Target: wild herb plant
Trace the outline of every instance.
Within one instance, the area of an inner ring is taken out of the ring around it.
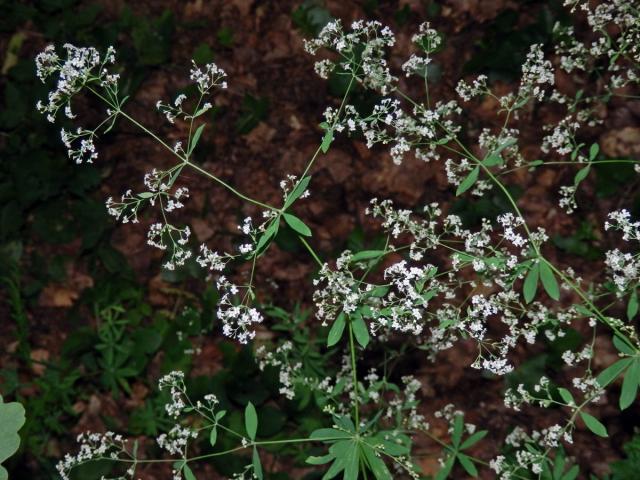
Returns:
[[[309,391],[326,415],[326,426],[299,438],[263,440],[258,437],[259,418],[252,402],[246,404],[243,427],[232,427],[224,422],[229,413],[212,393],[196,399],[187,391],[184,372],[174,371],[160,378],[159,388],[170,395],[164,409],[176,424],[156,438],[166,455],[152,460],[135,442],[113,432],[81,434],[79,453],[67,455],[57,468],[65,480],[76,466],[95,460],[111,460],[122,467],[120,478],[136,478],[139,468],[151,463],[171,463],[174,478],[196,479],[197,463],[238,452],[248,452],[252,458],[234,478],[264,478],[260,452],[275,445],[294,445],[306,452],[320,448],[321,455],[308,455],[307,465],[325,471],[323,478],[421,478],[412,447],[417,436],[424,434],[443,446],[438,480],[449,477],[455,466],[476,477],[479,468],[491,468],[499,478],[542,478],[570,480],[577,477],[580,466],[568,464],[564,446],[570,446],[579,421],[596,436],[607,437],[607,428],[598,418],[597,406],[621,378],[620,410],[634,403],[640,381],[640,343],[633,321],[638,312],[639,256],[632,243],[640,239],[640,225],[627,210],[612,211],[603,227],[631,246],[609,250],[585,280],[572,268],[555,262],[545,225],[532,225],[507,187],[510,175],[525,168],[532,173],[559,165],[575,165],[574,182],[561,188],[559,205],[569,213],[576,211],[580,186],[598,163],[638,163],[629,159],[604,159],[598,145],[581,141],[581,126],[598,127],[597,106],[615,96],[630,97],[639,80],[640,48],[640,12],[633,2],[607,1],[593,8],[581,0],[564,2],[585,15],[590,29],[582,40],[572,30],[558,26],[555,56],[546,54],[541,44],[532,45],[523,64],[520,85],[506,96],[494,92],[487,76],[460,81],[451,98],[436,101],[430,93],[429,66],[444,38],[426,22],[413,37],[415,50],[396,73],[386,57],[396,40],[391,30],[378,22],[355,21],[347,30],[338,20],[329,23],[305,47],[310,54],[329,53],[314,66],[321,77],[343,76],[349,84],[339,105],[325,109],[322,140],[304,170],[281,180],[282,198],[277,206],[249,197],[196,163],[193,154],[206,131],[205,113],[215,108],[212,97],[227,88],[227,74],[213,63],[191,65],[190,78],[199,94],[159,100],[156,107],[168,122],[188,125],[187,137],[171,145],[126,112],[127,97],[121,95],[114,47],[101,54],[97,49],[65,45],[61,54],[51,45],[35,59],[40,79],[56,78],[55,88],[38,108],[52,123],[61,115],[75,121],[72,99],[83,92],[104,102],[106,117],[98,124],[60,132],[70,158],[79,164],[99,159],[95,141],[122,120],[132,124],[161,145],[176,162],[172,167],[147,173],[140,191],[127,190],[118,198],[107,199],[108,212],[122,222],[137,222],[143,208],[159,212],[147,233],[148,244],[165,252],[164,269],[173,270],[193,259],[208,272],[220,295],[216,313],[224,335],[244,344],[255,339],[256,324],[267,323],[255,290],[255,266],[269,251],[283,223],[291,229],[319,267],[313,286],[314,313],[305,325],[311,338],[322,338],[322,327],[327,327],[326,345],[301,341],[295,327],[279,329],[275,345],[259,345],[255,351],[261,368],[279,370],[280,393],[289,400]],[[381,249],[342,252],[334,261],[325,260],[313,249],[313,230],[294,213],[294,206],[312,194],[314,161],[329,150],[337,135],[362,136],[370,149],[386,144],[398,169],[409,154],[427,162],[443,164],[456,196],[480,197],[496,190],[507,199],[510,210],[493,218],[484,218],[477,229],[466,228],[461,218],[432,203],[416,211],[396,207],[390,199],[373,199],[366,213],[379,221],[386,240]],[[522,383],[506,390],[503,400],[508,408],[559,408],[566,419],[538,430],[517,425],[504,440],[465,421],[465,414],[450,404],[433,415],[448,423],[449,441],[434,436],[419,400],[420,381],[410,375],[393,384],[384,362],[372,367],[367,353],[383,348],[398,336],[404,343],[397,356],[414,349],[436,362],[439,353],[464,340],[475,343],[478,355],[469,367],[501,377],[513,371],[513,349],[564,337],[573,325],[586,325],[593,333],[585,345],[562,352],[561,359],[581,372],[563,387],[542,376],[529,387]],[[216,252],[205,244],[194,247],[189,226],[174,223],[171,215],[188,201],[190,193],[180,182],[181,173],[191,169],[263,211],[260,218],[247,217],[238,227],[243,239],[232,252]],[[482,97],[495,100],[501,128],[484,128],[472,142],[462,141],[471,134],[461,115],[465,104]],[[540,159],[519,148],[519,125],[530,121],[533,112],[547,107],[566,111],[557,122],[541,127]],[[610,335],[620,358],[599,372],[593,367],[596,335]],[[572,95],[555,88],[555,67],[580,77],[585,87]],[[355,86],[383,96],[368,112],[349,103]],[[482,440],[504,445],[500,456],[480,460],[468,451]],[[415,99],[401,88],[397,74],[424,86],[424,96]],[[247,283],[233,282],[233,268],[244,261],[252,265]],[[338,367],[329,377],[323,364],[329,356]],[[213,451],[204,454],[196,445],[204,437]],[[287,319],[286,312],[271,309],[268,318]],[[232,447],[217,450],[221,436],[234,442]],[[628,318],[617,318],[622,304]]]

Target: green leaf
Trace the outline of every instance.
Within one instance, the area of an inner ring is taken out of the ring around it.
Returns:
[[[285,210],[291,206],[306,190],[311,180],[311,176],[306,176],[301,179],[294,188],[289,194],[283,206],[283,210]]]
[[[591,145],[589,153],[589,160],[591,161],[595,160],[599,152],[600,148],[598,144],[595,143]]]
[[[558,391],[558,392],[563,401],[567,404],[571,405],[575,405],[575,401],[570,391],[565,388],[559,386]]]
[[[470,436],[460,445],[459,450],[464,450],[474,445],[483,438],[487,435],[488,431],[486,430],[481,430],[483,431],[478,431],[473,434]]]
[[[256,447],[254,446],[253,450],[252,459],[252,463],[255,477],[259,480],[263,480],[263,472],[261,463],[259,455],[259,453]]]
[[[369,330],[366,324],[361,315],[357,315],[351,322],[351,325],[353,329],[353,333],[356,337],[356,341],[359,343],[362,348],[366,348],[369,343]]]
[[[575,480],[577,477],[580,471],[580,469],[578,465],[573,465],[561,478],[561,480]]]
[[[260,253],[268,244],[271,239],[275,236],[278,230],[279,222],[279,218],[275,218],[272,222],[266,229],[258,241],[256,248],[256,252]]]
[[[577,172],[574,178],[574,186],[578,186],[588,175],[590,171],[591,166],[587,165],[581,169]]]
[[[595,434],[602,437],[609,437],[605,426],[596,418],[589,414],[585,412],[580,412],[580,415],[586,426]]]
[[[364,348],[368,345],[370,338],[368,329],[366,324],[362,317],[359,315],[353,318],[351,323],[355,337],[358,343]]]
[[[607,368],[598,375],[596,379],[599,385],[604,388],[614,381],[631,363],[634,360],[630,358],[625,358],[619,360]]]
[[[17,433],[25,422],[25,412],[24,408],[21,404],[16,402],[4,403],[1,394],[0,396],[0,463],[12,456],[18,450],[20,443],[20,437]],[[0,479],[5,480],[8,478],[8,473],[0,464]]]
[[[332,428],[322,428],[313,431],[308,439],[317,441],[321,439],[328,438],[350,438],[351,436],[347,432],[340,430]]]
[[[445,463],[443,467],[439,471],[435,477],[435,480],[445,480],[448,476],[452,469],[455,461],[455,457],[454,456],[450,456]]]
[[[453,445],[457,447],[460,443],[462,436],[464,425],[464,420],[462,415],[456,415],[454,419],[452,438]]]
[[[473,186],[478,179],[480,167],[476,166],[460,184],[456,191],[456,196],[459,196]]]
[[[248,435],[251,440],[255,440],[257,429],[258,423],[258,419],[255,406],[249,401],[245,409],[245,427]]]
[[[614,333],[613,339],[613,343],[616,348],[622,353],[629,355],[633,355],[632,356],[636,354],[635,348],[629,343],[630,342],[616,333]]]
[[[526,303],[530,303],[535,297],[537,291],[537,287],[539,279],[539,263],[535,263],[530,269],[526,277],[524,282],[523,287],[524,298]]]
[[[217,439],[217,427],[215,426],[213,426],[211,430],[209,438],[210,444],[212,447],[215,446]]]
[[[483,160],[482,163],[484,166],[489,167],[500,165],[503,163],[503,159],[498,155],[492,154]]]
[[[187,154],[190,155],[193,151],[197,145],[199,141],[206,124],[201,124],[196,130],[191,140]]]
[[[559,300],[560,296],[559,286],[556,280],[553,272],[545,260],[539,263],[540,269],[540,276],[544,287],[547,293],[551,298],[555,300]]]
[[[342,337],[345,327],[346,323],[345,319],[345,315],[342,311],[336,319],[333,324],[329,332],[327,340],[327,346],[330,347],[338,343]]]
[[[458,452],[457,457],[459,462],[463,467],[467,473],[473,477],[477,477],[478,473],[477,469],[474,464],[472,460],[466,455]]]
[[[635,287],[629,298],[627,306],[627,311],[626,311],[628,319],[632,321],[638,312],[639,307],[638,296]]]
[[[640,381],[640,360],[636,358],[631,365],[625,374],[624,380],[622,386],[621,394],[619,402],[620,409],[623,410],[629,407],[634,402],[637,395],[638,388]]]
[[[197,480],[196,476],[194,474],[186,462],[183,466],[182,471],[186,480]]]
[[[312,233],[308,226],[301,220],[297,217],[293,215],[288,213],[284,213],[283,216],[286,222],[293,230],[302,235],[311,237]]]
[[[365,461],[373,474],[376,480],[392,480],[392,476],[383,460],[378,456],[376,455],[374,450],[367,444],[361,444],[361,450],[363,453]]]
[[[357,254],[352,255],[351,260],[353,262],[368,260],[376,259],[384,255],[387,252],[383,250],[366,250],[355,253]]]
[[[327,454],[327,455],[319,457],[320,456],[310,456],[304,461],[307,463],[313,465],[323,465],[332,461],[335,457],[335,456],[331,454]]]
[[[333,134],[333,130],[327,130],[322,140],[321,147],[321,151],[326,154],[330,147],[331,143],[332,143],[334,138]]]
[[[343,480],[357,480],[358,478],[360,460],[359,455],[359,450],[358,443],[354,441],[351,441],[348,449],[343,455],[345,467]]]

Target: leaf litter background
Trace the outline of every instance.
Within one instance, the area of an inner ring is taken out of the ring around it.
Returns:
[[[148,446],[162,423],[153,420],[162,405],[155,392],[155,379],[168,368],[189,367],[197,391],[223,391],[227,402],[237,408],[249,399],[275,420],[270,435],[297,423],[311,428],[320,417],[280,401],[273,381],[259,377],[248,352],[221,340],[214,317],[215,293],[195,268],[176,273],[161,272],[161,254],[146,245],[145,226],[154,221],[153,211],[137,225],[115,225],[105,214],[103,200],[139,185],[145,172],[172,162],[160,147],[123,122],[99,143],[100,158],[93,167],[69,164],[57,133],[33,112],[36,99],[45,95],[46,89],[35,82],[33,56],[49,42],[116,47],[126,68],[129,113],[173,143],[187,136],[183,127],[168,125],[154,107],[156,100],[172,98],[186,84],[190,58],[203,62],[215,60],[229,74],[229,89],[215,97],[216,113],[199,145],[196,161],[249,196],[274,204],[280,197],[278,183],[287,174],[300,174],[323,135],[318,127],[325,106],[337,104],[344,88],[338,81],[323,81],[313,73],[313,59],[302,50],[302,38],[316,32],[330,17],[378,19],[392,26],[398,40],[390,61],[397,69],[411,50],[411,34],[427,19],[446,36],[445,48],[434,60],[432,99],[450,99],[458,77],[488,72],[499,91],[511,89],[529,44],[549,41],[551,26],[566,13],[552,1],[465,0],[378,2],[374,0],[322,2],[229,0],[225,1],[102,1],[48,0],[40,2],[7,2],[0,22],[4,102],[0,120],[3,160],[0,169],[0,236],[4,285],[0,314],[0,390],[7,400],[17,398],[28,406],[21,453],[7,463],[13,478],[53,478],[51,463],[72,448],[74,435],[87,429],[128,431]],[[456,199],[441,165],[409,159],[398,168],[383,150],[368,150],[362,140],[339,137],[327,154],[320,157],[313,168],[312,197],[297,205],[297,214],[314,230],[313,245],[327,258],[345,248],[372,246],[380,239],[376,225],[362,214],[371,197],[391,198],[399,205],[415,209],[434,200],[472,224],[507,208],[496,192],[481,200]],[[531,174],[522,169],[509,180],[530,225],[545,225],[556,246],[554,261],[573,266],[587,280],[603,267],[595,261],[612,242],[600,232],[607,211],[636,204],[637,181],[629,171],[599,168],[580,189],[581,210],[569,218],[556,207],[558,185],[571,183],[573,168],[548,168]],[[543,428],[562,412],[526,410],[517,414],[504,408],[501,397],[506,381],[481,376],[467,366],[474,360],[474,345],[462,343],[430,362],[415,352],[398,365],[397,375],[413,373],[423,382],[422,401],[427,415],[449,402],[466,411],[468,420],[502,437],[515,425]],[[210,182],[187,171],[181,178],[192,194],[180,216],[191,225],[197,240],[217,249],[233,248],[241,218],[260,213]],[[259,261],[256,275],[260,300],[287,308],[309,308],[314,262],[285,230],[267,256]],[[598,411],[610,434],[609,440],[578,434],[570,451],[584,474],[605,475],[611,463],[625,456],[622,447],[632,436],[639,415],[637,404],[620,415],[613,397]],[[599,108],[605,127],[582,132],[586,142],[598,142],[608,158],[640,157],[640,102],[615,100]],[[129,353],[122,373],[127,387],[103,377],[95,348],[98,310],[112,304],[122,305],[131,326],[120,342]],[[518,369],[506,383],[534,380],[545,372],[566,382],[572,371],[561,368],[559,344],[519,350]],[[466,104],[467,135],[473,140],[484,126],[498,126],[493,100]],[[537,126],[553,120],[554,111],[531,112],[531,131],[521,131],[521,147],[532,160],[539,152]],[[283,451],[268,455],[267,469],[284,472],[273,478],[301,478],[308,472]],[[415,451],[426,475],[437,472],[438,446],[418,435]],[[608,338],[597,338],[594,368],[599,371],[617,358]],[[97,105],[85,98],[77,107],[83,123],[95,120]],[[497,455],[497,444],[486,439],[473,453],[485,460]],[[218,478],[228,465],[200,466],[199,478]],[[140,475],[143,479],[169,478],[166,469],[152,467]],[[258,333],[260,343],[278,334],[265,324]],[[433,421],[433,434],[446,439],[446,426]],[[576,90],[570,78],[556,75],[561,88]],[[421,84],[407,81],[406,89],[419,95]],[[358,91],[355,101],[375,101]],[[233,274],[240,278],[247,273],[245,265]],[[453,478],[464,478],[463,471],[454,471]],[[306,323],[315,329],[312,314]],[[196,352],[183,355],[192,344]]]

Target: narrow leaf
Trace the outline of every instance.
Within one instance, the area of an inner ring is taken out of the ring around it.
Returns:
[[[596,418],[589,414],[585,412],[580,412],[580,415],[584,422],[587,427],[595,434],[602,437],[609,437],[605,426]]]
[[[589,153],[589,157],[590,161],[591,161],[595,160],[599,152],[600,148],[598,144],[595,143],[591,145]]]
[[[345,327],[346,323],[345,319],[345,315],[342,311],[336,319],[333,324],[329,332],[327,339],[327,346],[330,347],[338,343],[342,337]]]
[[[590,171],[591,166],[587,165],[581,169],[577,172],[574,178],[574,186],[578,186],[588,175]]]
[[[336,457],[332,454],[328,454],[324,456],[310,456],[304,461],[307,463],[313,465],[323,465],[330,462],[331,461]]]
[[[494,154],[489,156],[482,161],[482,164],[487,167],[490,167],[500,165],[504,162],[500,155],[496,155]]]
[[[188,155],[190,155],[193,151],[197,145],[199,141],[206,124],[201,124],[196,130],[193,136],[189,145]]]
[[[575,401],[570,391],[565,388],[560,387],[559,389],[558,387],[558,392],[563,401],[567,404],[571,405],[575,405]]]
[[[526,303],[530,303],[535,297],[537,291],[537,287],[539,279],[539,263],[536,263],[529,271],[525,279],[523,286],[523,292]]]
[[[456,191],[456,196],[460,195],[466,191],[474,185],[478,178],[480,169],[477,165],[460,184]]]
[[[619,402],[620,409],[623,410],[629,407],[635,400],[637,393],[640,380],[640,360],[635,359],[625,374],[624,380],[622,386],[621,394]]]
[[[185,480],[197,480],[196,477],[188,465],[188,464],[185,463],[182,469],[183,475],[184,473]]]
[[[599,385],[604,388],[614,381],[631,363],[634,360],[630,358],[625,358],[619,360],[607,368],[598,375],[596,379]]]
[[[488,431],[486,430],[481,430],[483,431],[478,431],[473,434],[466,439],[460,446],[459,450],[464,450],[474,445],[483,438],[487,435]]]
[[[334,137],[333,136],[333,130],[328,130],[325,134],[322,140],[321,147],[321,151],[326,154],[329,149]]]
[[[256,410],[254,405],[249,401],[245,409],[245,427],[248,435],[251,440],[255,440],[256,432],[257,432],[258,420]]]
[[[376,480],[392,480],[391,474],[383,460],[375,454],[374,450],[367,444],[363,444],[361,447],[366,462],[369,468],[374,475]]]
[[[460,443],[463,431],[464,425],[464,420],[462,415],[456,415],[454,421],[453,429],[452,438],[453,445],[457,447]]]
[[[458,452],[457,457],[459,462],[463,467],[467,473],[473,477],[477,477],[478,473],[477,469],[474,464],[472,460],[466,455]]]
[[[311,180],[311,176],[303,177],[289,194],[283,206],[283,210],[285,210],[291,206],[306,190]]]
[[[359,315],[352,320],[352,324],[353,332],[358,343],[364,348],[368,345],[370,338],[368,328],[365,322],[362,317]]]
[[[628,340],[622,337],[616,333],[613,337],[613,343],[616,348],[622,353],[629,355],[633,355],[632,356],[636,354],[635,348],[630,344]]]
[[[627,306],[627,318],[632,321],[638,312],[639,308],[639,304],[637,292],[635,287],[629,298]]]
[[[358,252],[351,257],[351,261],[354,262],[359,261],[376,259],[385,254],[386,252],[383,250],[365,250]]]
[[[256,447],[254,446],[253,450],[252,459],[252,464],[254,472],[254,476],[259,480],[263,480],[263,472],[261,463],[258,451]]]
[[[312,233],[308,226],[301,220],[297,217],[293,215],[288,213],[284,213],[283,216],[286,222],[293,230],[302,235],[311,237]]]
[[[212,447],[215,446],[217,439],[217,428],[215,425],[211,430],[209,438],[210,444]]]
[[[555,300],[559,300],[560,296],[559,286],[556,280],[553,272],[549,266],[544,260],[539,263],[540,269],[540,276],[544,287],[547,293],[551,298]]]
[[[435,480],[444,480],[448,477],[449,473],[450,473],[455,461],[455,457],[451,455],[447,460],[441,470],[439,471],[435,477]]]

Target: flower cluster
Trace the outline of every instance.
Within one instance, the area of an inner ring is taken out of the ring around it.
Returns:
[[[396,78],[391,75],[390,70],[385,59],[386,48],[395,45],[395,37],[389,28],[376,21],[356,21],[351,24],[351,32],[345,32],[340,21],[336,20],[329,23],[322,29],[317,38],[310,40],[305,40],[305,51],[315,55],[320,48],[327,48],[337,52],[339,59],[335,62],[328,60],[323,60],[316,63],[316,71],[322,78],[327,78],[330,73],[339,67],[339,71],[351,73],[366,87],[387,94],[392,90]]]
[[[247,291],[242,301],[238,301],[239,287],[229,281],[225,276],[221,276],[216,283],[217,288],[222,294],[218,304],[217,317],[222,323],[222,331],[225,336],[236,339],[240,343],[245,344],[255,337],[255,331],[252,329],[255,324],[262,323],[264,319],[261,313],[255,308],[248,306],[246,303],[250,297],[251,287],[245,287]]]
[[[192,68],[190,72],[190,79],[196,83],[201,94],[205,94],[214,87],[218,87],[222,89],[227,89],[227,82],[224,80],[227,76],[224,70],[219,67],[214,63],[210,63],[201,68],[192,60]],[[178,97],[177,101],[173,103],[178,107],[179,107],[184,99],[182,97]]]
[[[47,105],[40,101],[37,105],[37,110],[46,115],[49,122],[54,122],[56,116],[59,109],[64,107],[65,115],[69,118],[74,118],[71,108],[71,98],[85,87],[96,84],[104,88],[117,88],[118,74],[109,73],[106,66],[115,63],[115,49],[110,46],[103,57],[93,46],[86,48],[65,44],[66,56],[64,60],[60,58],[53,45],[46,47],[44,51],[36,56],[36,72],[39,79],[45,83],[49,77],[58,74],[56,89],[49,93]]]
[[[76,441],[80,444],[78,454],[72,455],[67,453],[64,458],[57,465],[57,470],[63,480],[70,480],[71,470],[78,466],[93,460],[105,458],[112,461],[121,458],[121,453],[126,453],[125,442],[122,436],[112,432],[100,433],[92,433],[89,432],[78,435]],[[128,477],[133,478],[134,470],[131,469],[126,472]]]

